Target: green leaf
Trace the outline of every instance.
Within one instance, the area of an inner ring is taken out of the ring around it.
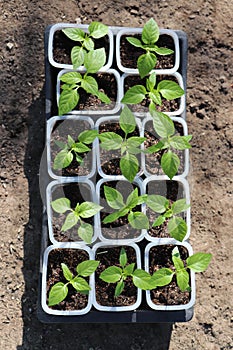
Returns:
[[[207,269],[212,258],[212,254],[208,253],[204,253],[198,252],[200,253],[195,253],[195,254],[187,258],[186,263],[187,261],[187,267],[191,269],[195,272],[202,272],[206,270]]]
[[[172,255],[172,260],[174,264],[176,271],[176,272],[182,270],[184,270],[184,264],[180,257],[175,256],[177,255]]]
[[[104,24],[99,22],[94,21],[89,25],[88,30],[91,36],[96,39],[100,38],[108,34],[108,26]]]
[[[53,169],[55,169],[56,170],[65,168],[70,165],[73,159],[73,155],[72,152],[65,150],[61,150],[56,156],[53,163]]]
[[[156,104],[161,106],[162,104],[162,100],[160,95],[158,91],[154,90],[149,93],[149,98]]]
[[[135,148],[140,146],[146,139],[146,137],[142,137],[134,136],[127,139],[127,147],[130,148]]]
[[[158,143],[147,148],[147,152],[150,153],[156,153],[161,150],[164,149],[168,148],[169,146],[169,145],[166,140],[160,140]]]
[[[147,90],[149,91],[153,91],[156,83],[156,74],[157,73],[153,72],[146,81]]]
[[[85,34],[80,28],[66,28],[62,30],[68,38],[69,38],[74,41],[82,42],[84,40]]]
[[[133,182],[134,179],[139,170],[139,166],[138,159],[133,155],[128,153],[120,159],[120,168],[122,173],[128,181]]]
[[[122,145],[123,140],[121,136],[113,132],[105,132],[103,133],[98,135],[98,139],[99,138],[101,142],[100,146],[104,149],[109,150],[115,150],[121,148],[121,143]]]
[[[142,33],[142,41],[146,44],[153,44],[158,41],[159,37],[159,28],[157,24],[152,17],[149,21],[147,21],[143,28]]]
[[[77,215],[73,212],[72,212],[68,214],[63,225],[61,229],[62,231],[66,231],[70,229],[71,228],[76,225],[79,219]]]
[[[95,79],[96,78],[94,78],[90,76],[86,75],[84,79],[82,81],[81,86],[86,92],[91,94],[94,95],[98,94],[98,85]]]
[[[178,258],[180,258],[180,253],[178,248],[177,245],[174,249],[173,247],[172,254],[172,258],[174,256]]]
[[[121,114],[120,115],[120,125],[121,129],[125,132],[126,135],[133,132],[135,130],[136,126],[136,120],[134,115],[131,111],[126,105],[122,110]]]
[[[143,78],[150,73],[151,70],[154,69],[156,64],[157,60],[156,56],[152,53],[151,52],[147,52],[147,53],[140,56],[139,57],[137,61],[137,65],[139,72],[141,78]]]
[[[130,212],[128,216],[128,219],[131,226],[136,229],[149,229],[149,221],[146,215],[140,212]]]
[[[188,289],[189,285],[189,274],[184,268],[183,270],[177,271],[176,274],[177,283],[181,291],[186,291]]]
[[[77,105],[79,100],[79,95],[77,91],[78,90],[63,90],[60,95],[58,106],[59,112],[59,116],[66,114],[73,110]]]
[[[83,65],[86,52],[82,47],[78,46],[74,46],[71,51],[71,58],[72,64],[74,69],[76,69]],[[77,83],[82,81],[80,80],[75,82],[77,82]]]
[[[104,65],[106,61],[106,55],[104,47],[99,49],[93,50],[89,52],[85,55],[84,64],[84,65],[86,68],[88,73],[95,73],[101,69]]]
[[[114,209],[119,209],[124,207],[124,203],[122,194],[118,191],[115,189],[108,186],[104,186],[104,191],[105,197],[109,206]]]
[[[90,37],[86,37],[83,42],[83,45],[87,51],[95,50],[94,49],[94,42]]]
[[[67,151],[67,144],[64,142],[58,140],[54,140],[54,142],[59,148],[63,150],[66,149]]]
[[[181,213],[182,212],[187,210],[190,206],[189,204],[186,204],[186,199],[184,198],[185,199],[180,199],[174,202],[171,206],[172,211],[174,215],[177,214]]]
[[[100,279],[108,283],[113,283],[117,282],[121,279],[122,273],[122,269],[116,266],[111,266],[106,269],[100,274]]]
[[[187,233],[187,225],[183,218],[178,217],[174,217],[170,219],[168,223],[168,231],[171,237],[172,237],[179,241],[183,241],[183,240]]]
[[[136,47],[144,48],[143,47],[143,45],[139,39],[132,37],[126,37],[126,40],[131,44]]]
[[[111,101],[109,97],[104,93],[100,91],[99,90],[96,96],[103,102],[107,104],[109,104]]]
[[[79,264],[78,265],[76,269],[77,273],[83,277],[87,277],[94,273],[97,268],[99,264],[99,261],[91,260],[86,260],[88,261],[84,261]]]
[[[132,275],[133,277],[133,282],[136,287],[141,289],[144,290],[149,290],[154,288],[153,283],[153,281],[150,274],[145,271],[141,269],[135,269],[135,270]]]
[[[153,125],[155,130],[160,137],[165,138],[166,138],[173,135],[175,133],[175,129],[174,124],[171,118],[165,114],[161,112],[155,110],[153,111],[152,111],[151,115],[153,119]]]
[[[120,211],[118,211],[113,213],[112,213],[106,216],[103,221],[104,225],[105,224],[111,223],[115,221],[120,217],[124,215],[121,215]],[[128,210],[127,211],[128,213]]]
[[[103,207],[97,204],[92,202],[87,201],[82,203],[81,203],[78,209],[78,214],[83,218],[88,218],[92,217],[100,211]]]
[[[165,99],[170,100],[178,98],[184,95],[184,91],[179,85],[179,84],[173,81],[167,80],[161,80],[163,81],[159,82],[157,89],[162,95]]]
[[[171,180],[174,177],[178,170],[180,163],[179,157],[176,154],[169,150],[167,153],[164,153],[161,159],[161,165],[164,172]]]
[[[71,282],[72,286],[79,292],[92,290],[91,289],[89,285],[86,280],[81,277],[76,276]]]
[[[49,293],[48,304],[48,306],[51,306],[59,304],[59,303],[65,299],[68,293],[68,289],[67,285],[61,282],[58,282],[52,287]]]
[[[117,297],[121,294],[124,288],[124,282],[125,281],[121,280],[117,283],[115,290],[114,296]]]
[[[127,104],[137,104],[141,103],[144,99],[147,93],[147,92],[144,86],[142,85],[135,85],[127,90],[122,99],[121,102]]]
[[[169,201],[166,197],[158,195],[148,195],[147,198],[146,202],[147,206],[153,210],[153,211],[157,213],[161,213],[165,212],[168,207],[169,203]]]
[[[67,281],[71,281],[73,277],[73,275],[71,271],[70,271],[68,267],[65,263],[61,263],[61,267],[62,267],[63,274]]]
[[[91,244],[91,242],[93,234],[93,226],[91,224],[87,223],[81,222],[80,227],[78,229],[78,234],[81,239],[88,244]]]
[[[62,75],[61,74],[60,81],[61,81],[65,83],[70,85],[75,84],[75,85],[81,82],[82,80],[82,75],[80,73],[76,72],[69,72],[67,73],[66,73]]]
[[[70,204],[70,200],[67,198],[60,198],[58,199],[57,199],[52,202],[51,201],[51,205],[54,211],[58,213],[62,213],[61,214],[66,212],[67,210],[71,210]]]
[[[172,280],[174,273],[171,269],[167,268],[162,268],[158,270],[153,274],[152,278],[155,284],[155,287],[160,286],[164,286],[169,284]]]
[[[77,153],[82,153],[90,151],[90,148],[84,144],[80,142],[76,143],[75,143],[72,148],[73,151]]]
[[[126,204],[127,208],[132,209],[138,204],[138,188],[135,188],[129,195],[127,199]]]
[[[166,219],[163,215],[159,215],[153,223],[152,226],[153,227],[161,226],[165,221]]]
[[[132,275],[133,272],[135,267],[135,263],[132,263],[128,265],[123,269],[123,273],[128,276]]]
[[[75,140],[69,135],[68,134],[67,141],[68,145],[70,149],[72,148],[75,143]]]
[[[174,148],[180,150],[188,149],[192,147],[191,146],[189,142],[190,138],[190,135],[186,136],[173,136],[170,140],[170,145]]]
[[[154,49],[157,54],[162,55],[169,55],[173,53],[174,51],[170,49],[163,47],[157,47],[156,45],[155,49]]]
[[[127,263],[127,255],[125,250],[122,246],[120,253],[120,257],[119,260],[120,264],[122,267],[123,269]]]

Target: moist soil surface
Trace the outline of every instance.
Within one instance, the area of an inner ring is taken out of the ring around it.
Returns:
[[[0,263],[1,271],[1,284],[0,349],[21,350],[78,349],[83,350],[124,349],[137,350],[141,349],[198,350],[228,350],[233,348],[232,335],[232,300],[233,288],[230,275],[232,268],[232,159],[233,131],[232,86],[233,72],[232,49],[232,0],[198,0],[194,2],[177,0],[154,2],[131,0],[127,2],[120,0],[116,1],[50,0],[1,0],[0,5],[1,70],[0,115],[1,164],[0,183],[1,217],[0,224],[2,230]],[[113,26],[126,26],[141,27],[151,16],[157,21],[160,27],[185,31],[188,36],[187,117],[189,133],[193,135],[191,157],[190,181],[192,226],[190,240],[195,252],[201,251],[213,253],[213,259],[207,271],[196,275],[196,303],[192,320],[186,323],[166,324],[150,323],[112,324],[107,322],[102,324],[43,324],[37,319],[38,279],[40,264],[41,228],[44,192],[41,199],[40,190],[46,183],[46,176],[40,163],[44,151],[45,137],[45,81],[44,58],[44,29],[52,23],[80,21],[87,24],[94,20]],[[44,174],[39,181],[39,173]]]

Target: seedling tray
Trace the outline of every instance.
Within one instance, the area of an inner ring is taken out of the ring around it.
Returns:
[[[43,323],[164,323],[187,322],[191,320],[194,312],[193,307],[185,310],[169,311],[158,311],[145,308],[141,306],[137,309],[133,311],[115,312],[110,312],[98,311],[93,307],[90,312],[84,315],[76,316],[65,316],[49,315],[42,309],[41,302],[42,267],[43,253],[47,246],[51,244],[48,237],[47,214],[44,208],[42,223],[42,231],[40,265],[38,292],[38,298],[37,315],[39,320]],[[56,83],[57,75],[60,69],[51,66],[48,59],[48,41],[51,25],[46,28],[44,39],[45,43],[45,113],[46,121],[57,114],[56,95]],[[176,31],[179,39],[180,49],[180,65],[178,71],[183,76],[184,88],[186,91],[187,73],[187,49],[188,45],[186,32],[181,31]],[[42,196],[45,198],[45,190],[47,185],[51,180],[51,179],[44,168]],[[119,30],[123,29],[123,27],[110,27],[112,30],[114,35],[114,39]],[[145,294],[143,291],[143,300],[142,305],[146,305],[145,298]],[[180,116],[185,119],[186,117],[185,109],[184,111]],[[112,68],[117,68],[116,63],[114,58]]]

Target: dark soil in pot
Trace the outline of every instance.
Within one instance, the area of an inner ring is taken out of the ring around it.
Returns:
[[[187,304],[190,300],[190,292],[186,291],[182,292],[177,285],[175,277],[174,277],[169,285],[161,287],[157,287],[157,288],[151,291],[151,298],[153,302],[158,305],[183,305]],[[150,273],[152,274],[159,269],[164,267],[168,268],[173,269],[172,255],[172,251],[175,246],[173,245],[159,245],[150,249],[149,255],[149,259]],[[188,256],[188,252],[186,248],[182,246],[179,246],[179,251],[182,259],[184,263]]]
[[[71,208],[75,208],[77,203],[81,204],[82,202],[87,201],[93,201],[90,187],[84,183],[72,183],[64,185],[57,186],[55,190],[53,191],[52,196],[52,200],[54,200],[61,197],[65,197],[69,199],[71,203]],[[81,240],[78,235],[77,231],[79,226],[79,223],[70,229],[66,231],[61,231],[62,225],[64,224],[66,216],[69,213],[67,212],[64,214],[59,214],[53,211],[53,216],[52,220],[53,224],[53,229],[54,237],[57,241],[62,242],[72,242]],[[94,218],[82,218],[83,221],[94,225]]]
[[[119,258],[121,247],[106,247],[104,248],[98,248],[96,252],[95,260],[99,260],[100,262],[99,266],[96,271],[95,276],[96,300],[100,305],[109,306],[127,306],[131,305],[135,303],[137,298],[137,289],[134,285],[131,277],[127,277],[125,281],[125,286],[123,291],[120,296],[116,297],[114,295],[116,283],[107,283],[101,280],[99,277],[102,271],[111,266],[116,266],[120,267],[119,262]],[[124,246],[126,251],[128,260],[128,264],[135,263],[136,267],[136,255],[135,251],[132,247]]]
[[[167,100],[164,98],[162,98],[162,104],[161,106],[157,105],[156,108],[157,110],[165,113],[167,112],[171,112],[178,111],[178,110],[180,106],[180,98],[179,98],[172,100]],[[129,75],[125,77],[124,82],[124,94],[130,88],[136,85],[142,85],[146,88],[146,80],[148,77],[141,79],[139,75]],[[148,112],[149,104],[150,104],[150,100],[147,96],[140,104],[130,105],[130,109],[134,112]],[[170,80],[175,82],[178,83],[178,81],[175,76],[169,75],[157,75],[156,78],[156,86],[160,81],[165,80]]]
[[[109,151],[102,149],[100,144],[99,151],[100,149],[100,158],[101,168],[105,175],[122,175],[121,169],[120,168],[120,164],[121,154],[120,150],[115,150]],[[125,136],[124,132],[121,130],[120,125],[118,122],[113,121],[111,122],[105,122],[100,124],[99,127],[99,132],[100,134],[106,132],[114,132],[124,138]],[[140,130],[136,127],[135,131],[132,133],[128,134],[128,138],[134,136],[140,136],[139,131]],[[138,154],[137,156],[138,160],[140,165],[141,163],[141,158]]]
[[[161,167],[161,158],[163,154],[167,150],[162,150],[156,153],[148,154],[145,153],[145,167],[146,171],[152,175],[164,175],[164,173]],[[149,121],[145,124],[144,135],[147,139],[144,143],[144,148],[146,149],[149,147],[158,143],[160,138],[159,137],[156,133],[153,127],[153,121]],[[184,156],[185,152],[181,150],[178,150],[172,149],[172,152],[177,154],[180,160],[180,164],[177,175],[178,174],[180,174],[184,172]],[[182,123],[174,122],[175,130],[175,135],[178,136],[184,136]]]
[[[125,37],[134,37],[141,40],[141,34],[130,34],[126,35],[122,35],[120,43],[120,53],[121,63],[123,67],[137,69],[137,60],[140,55],[145,54],[145,50],[139,48],[134,46],[127,41]],[[166,56],[157,55],[157,63],[155,67],[157,69],[170,69],[174,67],[175,61],[175,57],[174,53]],[[160,36],[160,37],[156,44],[159,47],[165,47],[170,49],[175,50],[174,42],[172,37],[165,34]]]
[[[55,62],[62,64],[72,64],[71,59],[71,51],[74,46],[80,46],[80,43],[72,40],[67,37],[62,31],[63,30],[58,30],[54,33],[53,48],[53,57]],[[95,49],[98,49],[103,47],[105,48],[106,56],[106,62],[108,61],[109,47],[109,39],[107,35],[102,38],[98,39],[93,39],[95,44]]]
[[[76,268],[78,264],[86,260],[90,260],[87,252],[83,250],[75,249],[55,249],[50,252],[48,259],[47,278],[47,300],[48,298],[49,292],[53,285],[59,282],[67,283],[67,280],[64,278],[61,266],[61,263],[65,263],[73,274],[77,276]],[[69,283],[68,289],[69,291],[67,297],[61,302],[57,305],[51,307],[52,309],[59,310],[79,310],[83,309],[87,306],[88,300],[88,296],[78,292]],[[88,282],[89,278],[85,278]]]
[[[126,181],[111,181],[105,182],[100,186],[100,205],[104,207],[100,213],[101,227],[102,235],[107,239],[130,239],[138,237],[142,231],[133,228],[129,225],[127,215],[124,216],[109,224],[105,224],[102,222],[106,216],[115,211],[110,207],[109,207],[105,199],[104,190],[104,186],[108,186],[117,189],[123,196],[125,202],[128,196],[137,186]],[[133,211],[141,211],[141,206],[138,206],[133,209]],[[138,188],[138,190],[140,196],[140,191]]]
[[[90,125],[87,121],[79,120],[64,120],[66,121],[56,123],[52,131],[50,145],[51,143],[51,158],[52,162],[51,167],[53,167],[53,163],[55,156],[62,150],[56,145],[55,141],[59,141],[67,143],[67,138],[69,134],[75,141],[75,142],[79,142],[77,138],[82,131],[91,129]],[[92,144],[87,145],[91,150],[88,152],[83,153],[79,153],[79,156],[82,157],[83,161],[84,162],[80,163],[76,160],[74,152],[73,155],[73,160],[69,166],[63,169],[59,169],[57,170],[53,169],[53,173],[59,176],[86,176],[91,173],[92,167],[92,159],[93,155],[92,148]]]

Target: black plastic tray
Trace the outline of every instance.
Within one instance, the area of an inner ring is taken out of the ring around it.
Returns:
[[[41,254],[39,282],[38,290],[39,290],[38,298],[37,315],[39,320],[44,323],[165,323],[186,322],[192,320],[194,309],[192,308],[184,310],[172,311],[159,311],[139,308],[133,311],[119,312],[105,312],[96,310],[93,306],[90,312],[84,315],[76,316],[57,316],[48,314],[44,312],[41,306],[41,291],[43,254],[46,247],[50,244],[48,236],[47,217],[45,208],[44,208],[42,227]],[[60,70],[51,66],[48,60],[48,39],[51,25],[45,29],[45,88],[46,108],[45,112],[47,120],[53,116],[53,107],[56,102],[56,78],[58,71]],[[176,31],[179,39],[180,47],[181,63],[179,68],[179,72],[183,78],[185,91],[186,91],[187,71],[187,47],[188,49],[187,35],[182,31]],[[50,179],[46,172],[43,176],[43,183],[44,191]],[[113,33],[115,34],[123,27],[113,27]],[[185,119],[186,114],[185,110],[181,116]]]

